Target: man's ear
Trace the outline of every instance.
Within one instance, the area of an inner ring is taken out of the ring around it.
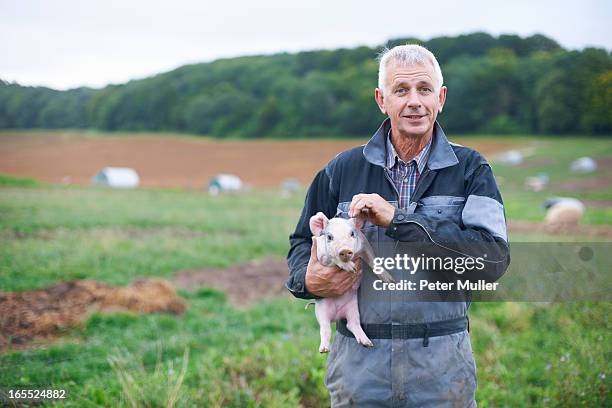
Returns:
[[[444,86],[442,86],[440,90],[439,97],[439,101],[440,105],[438,111],[439,109],[439,113],[441,113],[443,109],[444,104],[445,104],[447,88]]]
[[[320,212],[312,216],[309,221],[310,230],[314,236],[320,236],[323,231],[327,225],[329,220],[324,213]]]
[[[386,111],[384,107],[384,96],[382,90],[376,87],[375,92],[375,99],[379,108],[381,112],[381,113],[386,115]]]

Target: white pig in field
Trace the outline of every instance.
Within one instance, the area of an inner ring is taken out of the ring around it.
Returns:
[[[335,265],[345,271],[356,273],[354,260],[359,257],[373,268],[374,252],[367,239],[360,230],[364,222],[353,219],[334,218],[330,219],[320,212],[310,218],[310,228],[316,240],[317,256],[319,262],[326,266]],[[326,353],[330,351],[331,328],[331,321],[342,319],[347,319],[347,327],[354,335],[358,343],[368,347],[373,347],[372,343],[361,327],[357,296],[357,291],[362,279],[358,279],[348,292],[338,297],[318,299],[315,302],[315,312],[320,328],[321,343],[319,349],[319,353]],[[393,282],[392,278],[386,271],[379,276],[385,282]]]

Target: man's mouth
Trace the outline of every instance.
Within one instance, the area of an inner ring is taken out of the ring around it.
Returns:
[[[427,115],[405,115],[402,117],[408,118],[410,120],[418,120],[422,118]]]

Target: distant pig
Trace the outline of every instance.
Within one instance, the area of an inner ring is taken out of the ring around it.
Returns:
[[[326,266],[336,265],[345,271],[357,273],[354,261],[358,256],[369,265],[373,267],[374,252],[367,239],[360,230],[364,222],[353,219],[334,218],[330,219],[320,212],[310,218],[310,228],[316,240],[317,256],[319,262]],[[371,348],[373,344],[361,327],[360,320],[357,291],[360,285],[361,279],[355,282],[350,290],[338,297],[318,299],[315,302],[315,312],[320,328],[321,343],[319,349],[319,353],[327,353],[330,349],[331,330],[330,326],[332,320],[347,319],[347,327],[354,335],[358,343]],[[386,271],[379,276],[385,282],[393,282],[392,278]]]
[[[569,229],[577,227],[584,213],[585,209],[584,204],[577,199],[569,197],[553,197],[548,199],[544,202],[544,206],[547,210],[546,217],[546,225],[554,231]]]

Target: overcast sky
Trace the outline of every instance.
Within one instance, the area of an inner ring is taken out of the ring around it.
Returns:
[[[82,86],[100,87],[112,83],[120,83],[170,70],[185,64],[209,61],[222,57],[314,49],[379,45],[391,38],[414,36],[425,39],[437,36],[483,31],[493,34],[511,33],[523,36],[540,33],[551,37],[567,48],[574,49],[595,46],[612,49],[612,1],[519,0],[511,1],[472,0],[460,1],[432,1],[388,0],[381,2],[355,0],[349,1],[231,0],[227,1],[185,0],[159,1],[151,0],[0,0],[0,79],[12,81],[27,85],[42,85],[60,89]]]

